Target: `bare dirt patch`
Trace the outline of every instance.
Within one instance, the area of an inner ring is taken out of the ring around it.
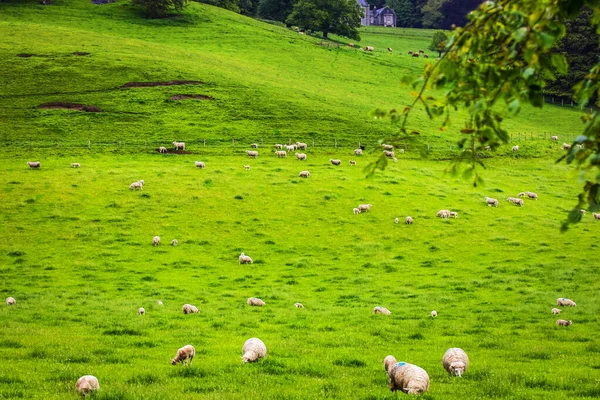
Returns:
[[[203,83],[199,81],[183,80],[171,80],[173,81],[153,82],[128,82],[121,86],[121,88],[149,87],[163,86],[186,85],[197,85]]]
[[[194,154],[190,151],[180,150],[171,149],[167,148],[166,152],[162,153],[163,154]],[[158,148],[155,149],[155,150],[160,153],[160,149]]]
[[[102,110],[95,106],[91,106],[80,104],[73,103],[57,102],[51,102],[49,103],[44,103],[39,106],[39,108],[46,109],[62,109],[75,110],[87,112],[102,112]]]
[[[79,56],[86,56],[91,54],[88,52],[73,52],[72,55]]]
[[[201,100],[214,100],[214,98],[210,96],[206,95],[196,94],[191,95],[189,94],[183,94],[178,95],[174,95],[169,98],[170,100],[174,101],[190,99]]]
[[[16,55],[18,57],[25,58],[29,58],[35,55],[33,54],[25,53],[21,53]]]

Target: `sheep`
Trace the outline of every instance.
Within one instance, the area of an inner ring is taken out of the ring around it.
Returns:
[[[448,215],[448,217],[455,218],[455,219],[458,218],[458,213],[456,212],[450,212]]]
[[[250,170],[250,165],[244,165],[244,169],[246,170]]]
[[[275,149],[280,150],[282,150],[283,146],[282,144],[276,144],[274,145]]]
[[[195,355],[195,348],[191,345],[186,345],[178,350],[175,357],[171,360],[171,364],[174,365],[181,362],[182,366],[183,365],[191,366]]]
[[[396,392],[398,390],[408,394],[418,394],[427,392],[429,385],[429,376],[425,370],[415,365],[404,362],[396,362],[396,359],[391,355],[384,358],[384,366],[389,378],[389,387],[392,392]]]
[[[348,43],[349,48],[350,47],[354,47],[354,43]]]
[[[175,148],[175,150],[185,150],[185,143],[183,142],[177,142],[175,141],[172,143]]]
[[[445,353],[443,357],[442,362],[444,369],[450,374],[455,376],[462,377],[463,373],[467,370],[469,364],[469,360],[467,355],[465,351],[460,348],[449,348]]]
[[[485,197],[485,200],[488,206],[491,206],[498,207],[499,202],[498,201],[498,200],[493,198]]]
[[[144,315],[145,313],[145,309],[142,307],[138,309],[138,315]]]
[[[286,145],[285,147],[288,152],[291,151],[297,150],[296,149],[296,145],[294,144],[292,145]]]
[[[287,158],[287,152],[285,151],[276,151],[275,153],[278,158]]]
[[[139,180],[138,182],[143,186],[145,184],[144,180]]]
[[[242,351],[243,354],[242,359],[243,363],[254,362],[266,356],[267,350],[265,345],[263,341],[257,338],[251,338],[246,340],[243,346]]]
[[[248,156],[248,157],[253,158],[258,158],[258,151],[253,151],[247,150],[246,152]]]
[[[205,167],[205,163],[203,162],[195,161],[195,166],[198,168],[204,169]]]
[[[519,146],[517,145],[516,145],[512,147],[512,151],[515,152],[517,152],[519,150]]]
[[[261,307],[265,305],[266,303],[262,300],[258,298],[248,298],[247,300],[247,304],[251,306],[256,306]]]
[[[564,320],[560,319],[556,321],[556,324],[559,326],[567,326],[572,325],[572,320]]]
[[[143,190],[143,185],[142,183],[138,181],[139,182],[134,182],[130,184],[130,190]]]
[[[363,150],[361,149],[355,149],[354,152],[355,155],[363,155]]]
[[[185,315],[193,313],[197,313],[199,312],[198,308],[190,304],[184,304],[182,308],[182,310]]]
[[[551,140],[556,141],[558,141],[559,137],[557,135],[553,135],[552,137],[551,135]]]
[[[153,236],[152,245],[154,246],[158,246],[160,242],[160,238],[159,236],[155,236],[154,238]]]
[[[526,196],[530,199],[538,200],[538,195],[536,193],[532,192],[526,192]]]
[[[330,159],[331,164],[337,166],[341,165],[341,160],[335,159]]]
[[[393,145],[382,144],[383,151],[384,150],[392,151],[394,149]]]
[[[526,196],[526,192],[520,192],[518,195],[518,197],[524,197]]]
[[[584,209],[580,209],[580,213],[583,215],[586,215],[587,211]]]
[[[379,306],[375,306],[373,310],[373,314],[378,314],[389,315],[392,313],[387,308]]]
[[[259,145],[256,143],[252,143],[250,146],[255,149],[258,148]]]
[[[592,214],[593,216],[596,220],[600,220],[600,213],[597,213],[593,212]]]
[[[83,395],[87,395],[95,391],[99,390],[99,384],[98,379],[94,376],[90,375],[86,375],[81,377],[77,380],[75,388],[79,393]]]
[[[356,166],[356,161],[352,160],[349,161],[349,162],[351,166]]]
[[[360,204],[358,207],[358,209],[362,212],[367,212],[371,210],[372,204]]]
[[[431,311],[431,317],[435,318],[435,316],[436,318],[438,314],[436,310],[432,310],[434,311]]]
[[[412,57],[417,57],[418,58],[419,57],[419,53],[415,52],[412,54]]]
[[[392,151],[390,151],[384,150],[383,153],[385,157],[390,158],[395,158],[395,153]]]
[[[80,168],[80,163],[72,163],[71,166],[73,168]]]
[[[6,298],[6,305],[8,306],[15,305],[16,303],[16,302],[15,298],[11,297],[7,297],[9,298]]]
[[[562,298],[558,298],[557,301],[557,305],[560,306],[576,307],[576,303],[570,299]]]
[[[159,147],[159,152],[161,153],[165,153],[167,152],[167,148],[165,147],[161,147],[163,146]]]
[[[408,54],[408,55],[412,55],[413,53],[413,51],[409,51]]]
[[[157,303],[159,306],[163,306],[164,305],[162,301],[160,300],[158,300]]]
[[[365,49],[365,51],[373,52],[374,51],[374,47],[372,46],[366,46]]]
[[[360,212],[362,211],[358,208],[353,208],[353,213],[354,215],[362,213]]]
[[[295,153],[297,160],[305,160],[307,159],[307,155],[304,153]]]
[[[239,264],[252,264],[253,262],[252,258],[246,255],[242,252],[239,257]]]
[[[562,150],[567,150],[571,149],[571,145],[567,143],[563,143],[562,148],[564,149]]]
[[[299,303],[295,303],[294,306],[297,308],[304,308],[303,304]]]
[[[39,162],[27,162],[27,164],[30,168],[31,169],[39,169],[41,167],[41,163]]]
[[[405,152],[405,150],[404,149],[400,149],[397,151],[401,154],[404,154]]]
[[[523,206],[524,205],[524,201],[521,199],[520,198],[508,197],[507,200],[515,205],[519,206]]]
[[[448,210],[441,210],[436,213],[436,217],[447,218],[448,218],[450,211]]]
[[[398,159],[394,157],[393,158],[394,163],[397,163],[398,161]]]
[[[171,242],[171,245],[175,247],[178,246],[178,241],[177,239],[173,239]]]
[[[296,146],[298,150],[306,150],[308,146],[306,143],[300,142],[296,142]]]
[[[409,216],[408,215],[405,219],[405,224],[413,224],[413,218]]]
[[[428,58],[429,57],[428,54],[423,54],[423,55],[424,58]]]
[[[560,314],[561,312],[561,310],[557,308],[552,308],[551,312],[553,313],[551,314]]]
[[[302,171],[299,173],[299,177],[307,178],[310,177],[310,172],[308,171]]]
[[[420,49],[419,48],[419,53],[424,53],[424,50]]]
[[[399,219],[397,216],[395,219],[395,224],[398,224],[399,223]]]
[[[387,48],[388,52],[392,52],[392,48],[389,47]]]

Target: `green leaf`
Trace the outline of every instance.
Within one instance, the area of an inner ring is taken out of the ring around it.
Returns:
[[[523,27],[519,29],[513,34],[513,37],[516,42],[521,42],[526,37],[528,32],[528,28],[527,27]]]
[[[535,69],[531,67],[529,67],[523,72],[523,76],[526,80],[527,79],[532,76],[535,72]]]
[[[517,98],[509,103],[508,108],[509,112],[513,113],[514,114],[518,113],[518,112],[520,109],[520,102]]]
[[[557,69],[560,74],[566,75],[568,72],[568,64],[566,58],[563,54],[552,54],[551,58],[551,62],[553,66]]]

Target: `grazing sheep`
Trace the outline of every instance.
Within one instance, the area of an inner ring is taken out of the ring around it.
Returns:
[[[355,155],[363,155],[363,150],[361,149],[355,149],[354,152]]]
[[[247,300],[247,304],[251,306],[256,306],[261,307],[265,305],[266,303],[262,300],[258,298],[248,298]]]
[[[72,168],[80,168],[80,163],[73,163],[71,164]]]
[[[352,160],[349,161],[351,166],[356,166],[356,161]]]
[[[177,142],[175,141],[172,143],[175,148],[175,150],[185,150],[185,143],[183,142]]]
[[[157,303],[159,306],[163,306],[164,305],[162,301],[160,300],[158,300]]]
[[[392,151],[394,149],[393,145],[382,144],[383,151],[384,150]]]
[[[276,144],[274,145],[275,149],[280,150],[283,148],[283,144]]]
[[[7,297],[9,298],[6,298],[6,305],[9,306],[16,304],[16,302],[15,298],[11,297]]]
[[[39,162],[27,162],[28,166],[32,169],[39,169],[41,167],[41,163]]]
[[[299,173],[299,177],[307,178],[310,177],[310,172],[308,171],[302,171]]]
[[[556,141],[558,141],[559,137],[557,135],[553,135],[552,137],[551,135],[551,140]]]
[[[392,48],[388,48],[390,47],[387,48],[388,52],[392,52]]]
[[[299,303],[295,303],[294,306],[297,308],[304,308],[303,304]]]
[[[385,157],[390,158],[395,158],[395,153],[392,151],[390,151],[384,150],[383,153]]]
[[[267,350],[265,345],[263,341],[257,338],[251,338],[244,342],[242,350],[243,355],[242,357],[243,363],[254,362],[266,356]]]
[[[538,200],[538,195],[536,193],[532,192],[526,192],[526,196],[530,199]]]
[[[526,196],[526,192],[520,192],[518,195],[518,197],[524,197]]]
[[[144,315],[145,313],[145,309],[142,307],[138,309],[138,315]]]
[[[205,163],[203,162],[195,161],[195,166],[198,168],[204,169],[205,167]]]
[[[593,216],[596,220],[600,220],[600,213],[597,213],[593,212],[592,214]]]
[[[362,212],[367,212],[371,210],[372,204],[359,204],[358,209]]]
[[[178,241],[177,239],[173,239],[171,243],[171,245],[175,247],[178,246]]]
[[[412,54],[412,57],[417,57],[418,58],[419,57],[419,53],[415,52]]]
[[[424,58],[428,58],[429,57],[428,54],[423,54],[423,55]]]
[[[354,47],[354,44],[352,43],[348,43],[349,48],[350,47]]]
[[[561,310],[557,308],[552,308],[552,314],[560,314],[561,312]]]
[[[167,148],[165,147],[161,147],[163,146],[159,147],[159,152],[161,153],[165,153],[167,152]]]
[[[398,224],[399,223],[399,219],[397,216],[395,219],[395,224]]]
[[[171,365],[175,365],[180,362],[184,365],[191,366],[195,355],[195,348],[191,345],[187,345],[178,350],[175,357],[171,360]]]
[[[278,158],[287,158],[287,152],[285,151],[276,151],[275,153]]]
[[[365,51],[373,52],[374,51],[374,47],[372,46],[366,46],[365,49]]]
[[[295,153],[297,160],[305,160],[307,159],[307,155],[304,153]]]
[[[448,215],[448,217],[455,218],[455,219],[458,218],[458,213],[456,212],[450,212]]]
[[[445,353],[443,357],[442,362],[444,369],[449,373],[456,376],[461,377],[468,367],[469,361],[468,357],[465,351],[459,348],[449,348]]]
[[[440,217],[445,219],[449,217],[450,211],[448,210],[441,210],[436,213],[436,217]]]
[[[152,245],[154,246],[158,246],[160,242],[160,238],[159,236],[155,236],[152,241]]]
[[[516,145],[512,147],[512,151],[515,152],[517,152],[519,150],[519,146],[517,145]]]
[[[572,320],[564,320],[560,319],[556,321],[556,324],[559,326],[567,326],[572,325]]]
[[[409,51],[408,54],[408,55],[412,55],[413,53],[413,51]]]
[[[244,165],[244,169],[246,170],[250,170],[250,165]]]
[[[586,215],[587,211],[584,209],[580,209],[580,213],[583,215]]]
[[[488,206],[491,206],[498,207],[499,202],[498,201],[498,200],[493,198],[485,197],[485,200]]]
[[[134,182],[131,184],[130,185],[130,190],[143,190],[143,182],[142,184],[139,180],[138,182]]]
[[[145,183],[144,180],[139,180],[138,182],[142,185],[146,184]]]
[[[308,146],[306,143],[300,142],[296,142],[296,146],[298,150],[306,150]]]
[[[79,393],[83,395],[87,395],[95,391],[99,390],[99,384],[98,379],[94,376],[90,375],[86,375],[81,377],[77,380],[75,388]]]
[[[287,151],[292,151],[296,150],[296,145],[294,144],[292,145],[287,145],[285,146]]]
[[[248,157],[253,158],[258,158],[258,151],[253,151],[247,150],[246,152],[248,156]]]
[[[431,317],[435,318],[435,316],[436,318],[438,314],[436,310],[433,310],[431,313]]]
[[[362,213],[360,212],[362,211],[358,208],[353,208],[353,213],[354,215]]]
[[[198,313],[199,312],[198,308],[190,304],[184,304],[182,308],[184,314]]]
[[[576,303],[570,299],[562,298],[558,298],[557,301],[557,305],[560,306],[576,307]]]
[[[335,159],[330,159],[331,164],[334,165],[338,166],[341,165],[341,160]]]
[[[567,150],[571,149],[571,145],[566,143],[562,143],[564,144],[562,146],[563,150]]]
[[[384,366],[389,378],[389,387],[392,392],[396,392],[398,390],[408,394],[418,394],[427,392],[429,385],[429,376],[425,370],[415,365],[404,362],[396,362],[396,359],[391,355],[384,358]]]
[[[405,224],[413,224],[413,218],[409,216],[408,215],[405,219]]]
[[[518,206],[522,206],[524,205],[524,201],[523,200],[519,198],[510,197],[506,200]]]
[[[424,53],[424,50],[420,49],[419,50],[418,52],[420,53]]]
[[[254,149],[258,148],[259,145],[257,143],[253,143],[249,146],[251,146],[251,148],[256,148]]]
[[[373,310],[373,314],[378,314],[389,315],[392,313],[387,308],[379,306],[375,306]]]
[[[246,255],[242,252],[239,257],[239,264],[252,264],[253,262],[252,258]]]

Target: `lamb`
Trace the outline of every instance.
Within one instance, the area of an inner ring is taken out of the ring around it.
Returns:
[[[166,147],[161,147],[163,146],[159,147],[159,152],[162,153],[166,153],[167,151]]]
[[[248,298],[247,303],[248,305],[253,306],[263,307],[266,303],[262,300],[258,298]]]
[[[244,165],[244,169],[246,170],[250,170],[250,165]]]
[[[204,169],[205,167],[205,163],[203,162],[195,161],[195,166],[198,168]]]
[[[199,312],[198,308],[190,304],[184,304],[182,308],[183,312],[185,315],[193,313],[197,313]]]
[[[71,166],[73,168],[80,168],[80,163],[72,163]]]
[[[563,143],[562,148],[564,149],[562,150],[567,150],[571,149],[571,145],[567,143]]]
[[[160,238],[159,236],[155,236],[154,238],[153,236],[152,245],[154,246],[158,246],[160,242]]]
[[[448,217],[455,218],[455,219],[458,218],[458,213],[456,212],[450,212],[448,215]]]
[[[172,143],[175,148],[175,150],[185,150],[185,143],[183,142],[177,142],[175,141]]]
[[[351,166],[356,166],[356,161],[352,160],[349,161]]]
[[[341,160],[335,159],[330,159],[331,164],[334,165],[338,166],[341,165]]]
[[[570,299],[562,298],[558,298],[557,301],[557,305],[560,306],[576,307],[576,303]]]
[[[267,350],[265,345],[263,341],[257,338],[251,338],[246,340],[243,346],[242,351],[243,355],[242,357],[243,363],[254,362],[266,356]]]
[[[178,241],[177,239],[173,239],[171,242],[171,245],[175,247],[178,246]]]
[[[39,162],[27,162],[28,166],[29,164],[30,169],[39,169],[41,167],[41,163]]]
[[[431,317],[435,318],[435,316],[436,318],[438,314],[436,310],[433,310],[431,313]]]
[[[184,365],[191,366],[195,355],[195,348],[191,345],[187,345],[178,350],[175,357],[171,360],[171,365],[175,365],[180,362]]]
[[[560,319],[556,321],[556,324],[559,326],[567,326],[572,325],[572,320],[564,320]]]
[[[596,220],[600,220],[600,213],[597,213],[593,212],[592,214],[593,216]]]
[[[551,135],[551,140],[556,141],[558,141],[559,137],[557,135],[553,135],[552,137]]]
[[[397,216],[395,219],[395,224],[398,224],[399,223],[399,219]]]
[[[362,213],[360,212],[362,211],[358,208],[353,208],[353,213],[354,215]]]
[[[300,142],[296,142],[296,146],[298,150],[306,150],[308,146],[306,143]]]
[[[11,297],[7,297],[9,298],[6,298],[6,305],[8,306],[15,305],[16,303],[16,302],[15,298]]]
[[[519,150],[519,146],[517,145],[516,145],[512,147],[512,151],[515,152],[517,152]]]
[[[131,184],[130,185],[130,190],[143,190],[143,185],[142,183],[138,181],[139,182],[134,182]]]
[[[485,197],[485,200],[488,206],[491,206],[498,207],[499,202],[498,201],[498,200],[493,198]]]
[[[295,303],[294,306],[297,308],[304,308],[303,304],[299,303]]]
[[[404,362],[396,362],[396,359],[391,355],[384,358],[384,367],[389,377],[389,387],[392,392],[396,392],[398,390],[408,394],[418,394],[427,392],[429,385],[429,376],[425,370],[415,365]]]
[[[390,151],[384,150],[383,153],[385,157],[390,158],[395,158],[395,155],[393,151]]]
[[[274,145],[275,149],[280,150],[282,150],[283,146],[282,144],[276,144]]]
[[[374,51],[374,47],[372,46],[366,46],[365,49],[365,51],[368,51],[373,52]]]
[[[310,172],[308,171],[302,171],[299,173],[299,177],[307,178],[310,177]]]
[[[387,308],[379,306],[375,306],[373,310],[373,314],[378,314],[389,315],[392,313]]]
[[[290,151],[296,150],[296,146],[295,144],[293,145],[287,145],[285,146],[287,151],[289,152]]]
[[[286,158],[287,156],[287,152],[285,151],[276,151],[275,153],[278,158]]]
[[[533,192],[528,192],[528,191],[526,192],[521,192],[517,195],[520,197],[524,197],[527,196],[528,198],[537,200],[538,199],[538,195],[537,194]]]
[[[257,143],[253,143],[249,146],[251,146],[251,148],[256,148],[254,149],[258,148],[258,144]]]
[[[393,151],[394,148],[393,145],[382,144],[383,151],[384,150]]]
[[[387,48],[388,52],[392,52],[392,48],[388,48],[390,47]]]
[[[144,315],[145,313],[145,309],[142,307],[138,309],[138,315]]]
[[[246,152],[248,156],[248,157],[253,158],[258,158],[258,151],[253,151],[247,150]]]
[[[447,218],[449,217],[450,211],[448,210],[441,210],[436,213],[436,217]]]
[[[409,216],[408,215],[405,219],[405,224],[413,224],[413,218]]]
[[[468,357],[465,351],[459,348],[449,348],[445,353],[443,357],[442,362],[443,366],[446,371],[452,375],[456,376],[461,377],[468,367],[469,361]]]
[[[304,153],[295,153],[297,160],[305,160],[307,159],[307,155]]]
[[[363,150],[361,149],[355,149],[354,152],[355,155],[363,155]]]
[[[557,308],[552,308],[552,314],[560,314],[561,312],[561,310]]]
[[[99,390],[99,384],[98,379],[94,376],[90,375],[86,375],[81,377],[77,380],[75,388],[79,393],[83,395],[87,395],[95,391]]]
[[[371,210],[372,204],[359,204],[358,209],[362,212],[367,212]]]
[[[246,255],[242,252],[239,257],[239,264],[252,264],[253,262],[252,258]]]

